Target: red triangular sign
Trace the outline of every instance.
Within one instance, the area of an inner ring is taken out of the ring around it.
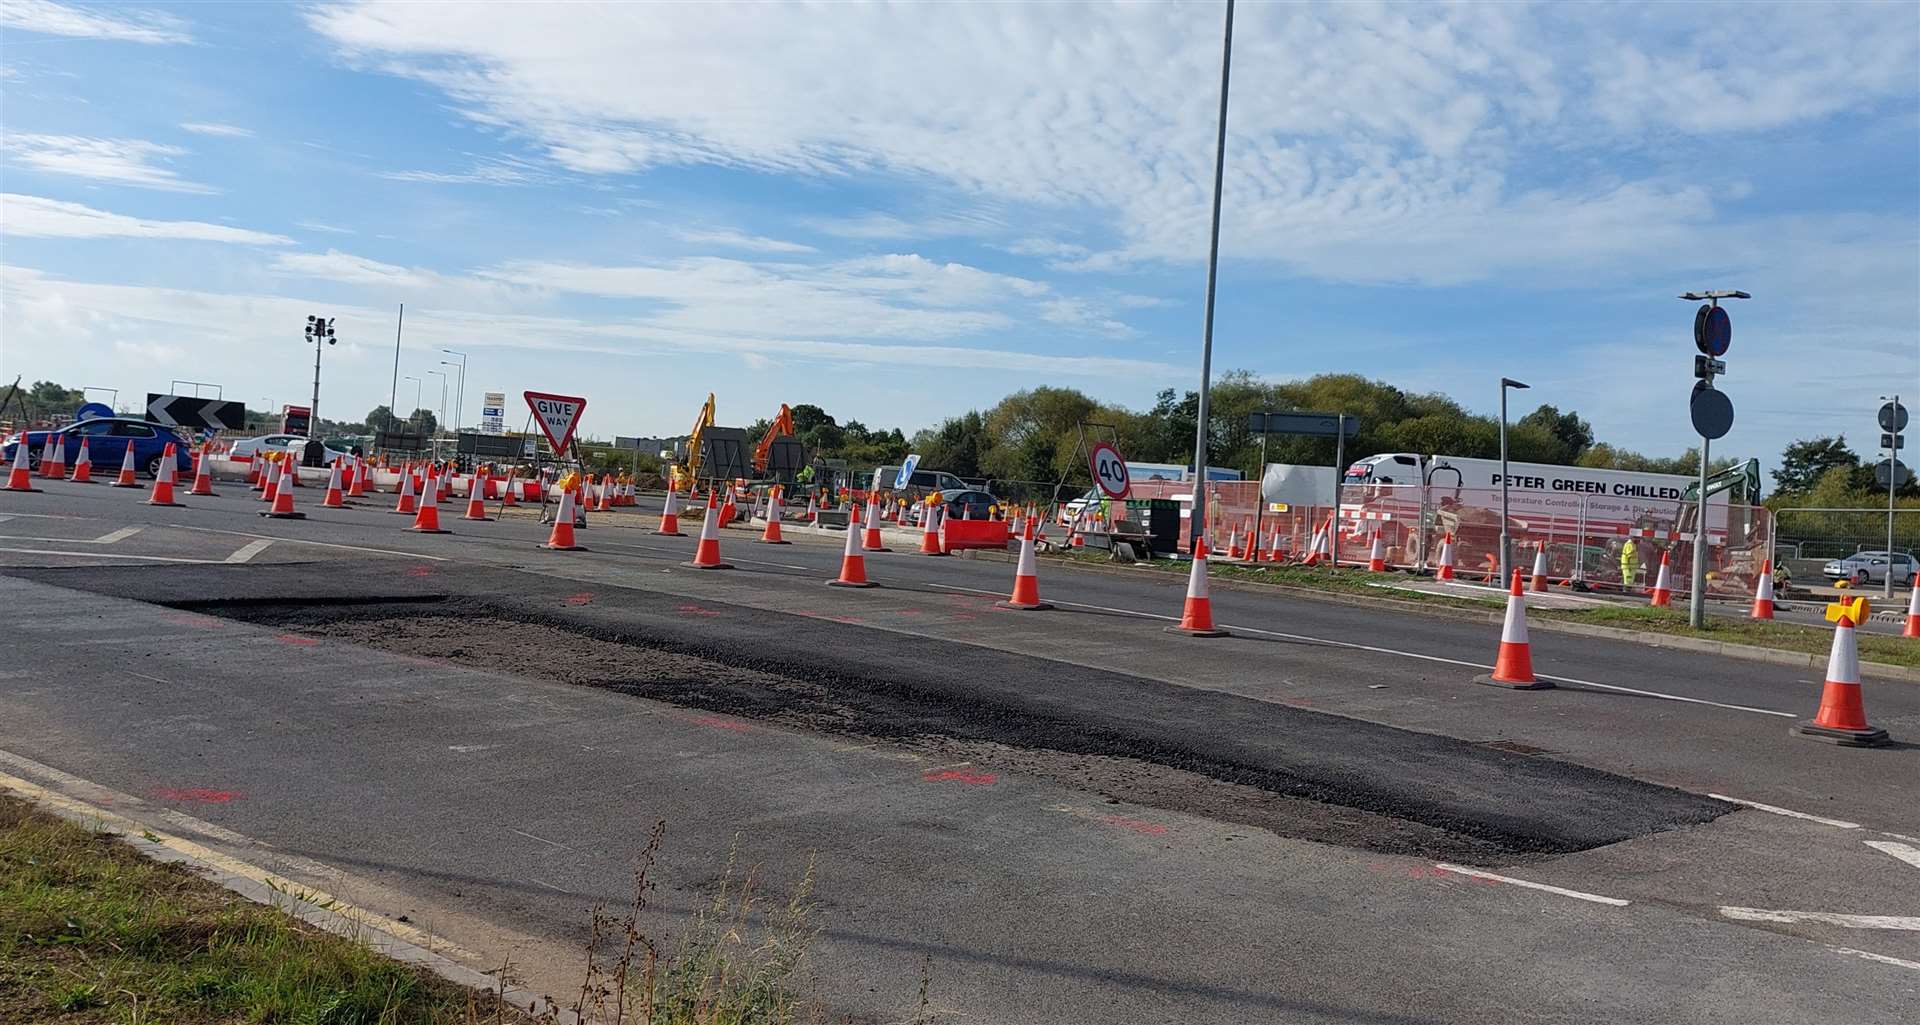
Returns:
[[[537,422],[557,455],[564,455],[586,405],[586,398],[531,391],[525,391],[524,396]]]

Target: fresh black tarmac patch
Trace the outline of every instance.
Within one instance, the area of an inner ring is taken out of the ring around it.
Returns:
[[[237,572],[225,567],[11,571],[32,579],[510,672],[601,687],[726,714],[778,720],[801,728],[974,753],[982,760],[1129,800],[1272,828],[1277,833],[1371,849],[1488,863],[1576,851],[1710,820],[1732,809],[1723,802],[1573,764],[1359,720],[959,643],[643,590],[596,585],[585,602],[578,583],[508,570],[442,565],[415,577],[386,564],[363,575],[335,563]]]

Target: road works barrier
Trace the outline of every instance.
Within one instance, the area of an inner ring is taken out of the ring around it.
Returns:
[[[942,516],[938,527],[940,551],[949,553],[960,550],[975,549],[1005,550],[1011,539],[1010,520],[973,520],[955,519],[949,516]]]

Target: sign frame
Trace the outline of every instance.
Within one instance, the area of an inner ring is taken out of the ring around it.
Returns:
[[[571,396],[529,390],[522,393],[533,415],[534,421],[549,441],[556,456],[564,457],[573,438],[587,403],[586,397]],[[538,403],[543,402],[574,403],[574,409],[562,428],[560,436],[556,437],[555,431],[556,425],[549,420]]]
[[[1249,413],[1249,432],[1256,434],[1279,434],[1316,437],[1336,437],[1340,435],[1341,414],[1309,412],[1267,412]],[[1345,437],[1350,440],[1358,434],[1359,418],[1348,414],[1345,418]]]
[[[1089,448],[1089,470],[1096,487],[1111,499],[1124,500],[1130,493],[1130,472],[1124,459],[1116,447],[1111,442],[1099,441]],[[1103,452],[1111,455],[1109,466],[1117,465],[1119,476],[1118,491],[1109,485],[1109,479],[1101,474]]]

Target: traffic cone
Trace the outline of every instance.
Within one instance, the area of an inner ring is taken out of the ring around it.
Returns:
[[[469,483],[468,504],[463,519],[473,521],[490,521],[490,517],[486,516],[484,504],[487,491],[487,476],[482,472],[476,471]]]
[[[718,514],[721,526],[731,526],[737,517],[737,508],[733,491],[729,488],[724,502],[721,506]]]
[[[838,578],[827,582],[829,586],[860,588],[870,588],[878,585],[867,579],[861,547],[857,542],[859,531],[855,529],[851,516],[847,530],[841,570]],[[868,507],[870,523],[875,513],[871,501]]]
[[[660,524],[654,533],[661,536],[685,536],[679,525],[679,508],[677,491],[670,486],[666,493]]]
[[[1547,576],[1548,572],[1547,559],[1544,548],[1544,543],[1539,543],[1537,547],[1533,570],[1530,582],[1530,590],[1535,593],[1543,593],[1548,591]]]
[[[117,478],[112,486],[123,488],[138,488],[133,453],[133,445],[127,444],[122,464]]]
[[[1755,598],[1752,606],[1750,618],[1757,620],[1772,620],[1774,616],[1774,589],[1771,570],[1771,559],[1764,561],[1761,574],[1757,584]],[[1908,634],[1912,636],[1920,636],[1920,634]]]
[[[280,486],[281,464],[277,459],[268,461],[263,474],[263,484],[261,500],[268,505],[269,509]]]
[[[879,523],[879,505],[877,501],[869,500],[866,512],[864,534],[862,549],[867,552],[887,552],[892,550],[884,546]]]
[[[72,476],[70,480],[77,483],[90,483],[92,466],[91,462],[89,439],[82,436]]]
[[[1888,731],[1869,725],[1864,712],[1854,625],[1850,617],[1843,613],[1837,622],[1820,706],[1814,719],[1797,723],[1789,731],[1794,734],[1843,746],[1866,747],[1889,743]]]
[[[177,471],[175,446],[170,443],[164,447],[158,472],[149,498],[144,504],[156,506],[182,506],[174,498],[175,475]]]
[[[780,545],[792,544],[781,537],[781,503],[777,487],[769,490],[767,507],[766,524],[763,534],[757,543]]]
[[[53,456],[53,461],[47,473],[51,479],[64,479],[66,475],[66,437],[63,433],[55,436]]]
[[[1444,535],[1439,557],[1439,563],[1436,574],[1436,580],[1443,582],[1448,582],[1454,580],[1455,560],[1452,536],[1450,532]]]
[[[682,565],[698,569],[729,569],[734,568],[721,560],[719,536],[719,521],[722,507],[717,506],[715,494],[710,490],[707,507],[693,560]]]
[[[1226,550],[1227,558],[1236,560],[1240,558],[1239,543],[1239,536],[1238,527],[1230,529]]]
[[[805,512],[805,519],[808,524],[813,524],[817,522],[818,512],[816,497],[810,493],[808,499],[808,503]]]
[[[206,497],[217,497],[212,487],[209,464],[210,460],[209,448],[203,445],[196,460],[195,475],[188,495]]]
[[[52,475],[54,436],[50,433],[43,440],[37,475],[44,479],[50,479]]]
[[[19,492],[38,492],[42,490],[32,486],[32,472],[29,465],[29,445],[24,435],[15,444],[15,455],[5,490]],[[129,444],[126,468],[122,472],[123,479],[132,473],[131,446]]]
[[[995,603],[997,607],[1014,610],[1033,611],[1052,609],[1051,605],[1041,600],[1037,580],[1035,553],[1035,540],[1030,520],[1023,530],[1014,586],[1009,600]]]
[[[919,551],[921,555],[942,556],[950,555],[942,547],[938,530],[939,522],[943,515],[944,510],[942,506],[934,505],[926,505],[922,536]]]
[[[340,460],[336,458],[331,469],[329,481],[320,507],[338,509],[346,508],[342,491],[342,468]]]
[[[575,514],[572,489],[563,489],[560,493],[559,502],[548,541],[538,547],[550,550],[574,551],[586,549],[576,543],[574,531]]]
[[[1372,537],[1368,565],[1368,572],[1384,572],[1387,568],[1384,549],[1384,543],[1380,534],[1377,530],[1372,533]]]
[[[1303,566],[1310,567],[1318,565],[1321,560],[1321,550],[1324,537],[1323,531],[1316,527],[1310,540],[1308,553],[1303,561]]]
[[[415,520],[408,529],[413,532],[433,534],[442,534],[451,532],[440,527],[438,504],[442,489],[443,480],[429,475],[417,510]]]
[[[1907,616],[1902,637],[1920,637],[1920,581],[1916,581],[1914,588],[1911,594]]]
[[[349,468],[350,476],[346,497],[350,499],[364,497],[367,479],[371,469],[356,458]]]
[[[503,507],[513,507],[517,505],[516,493],[518,489],[518,485],[514,475],[517,468],[510,468],[509,473],[501,489],[501,503]]]
[[[1670,553],[1663,551],[1660,562],[1655,586],[1652,595],[1650,603],[1652,607],[1670,607],[1671,599]]]
[[[1517,568],[1513,573],[1500,645],[1492,674],[1473,678],[1476,682],[1520,690],[1553,689],[1553,683],[1535,678],[1532,668],[1521,573]]]
[[[1266,556],[1266,561],[1271,564],[1283,561],[1281,545],[1281,532],[1277,527],[1269,534],[1269,543]]]
[[[1168,632],[1176,632],[1198,637],[1213,637],[1228,636],[1228,631],[1215,628],[1208,591],[1207,546],[1204,536],[1195,542],[1191,568],[1182,619],[1179,625],[1166,628]]]
[[[277,469],[275,475],[276,486],[270,487],[274,496],[270,508],[260,511],[259,515],[278,519],[305,519],[305,514],[295,510],[292,488],[284,482],[285,470]]]
[[[396,506],[391,512],[395,514],[412,515],[418,514],[414,486],[414,479],[410,472],[403,472],[400,482],[399,496]]]

